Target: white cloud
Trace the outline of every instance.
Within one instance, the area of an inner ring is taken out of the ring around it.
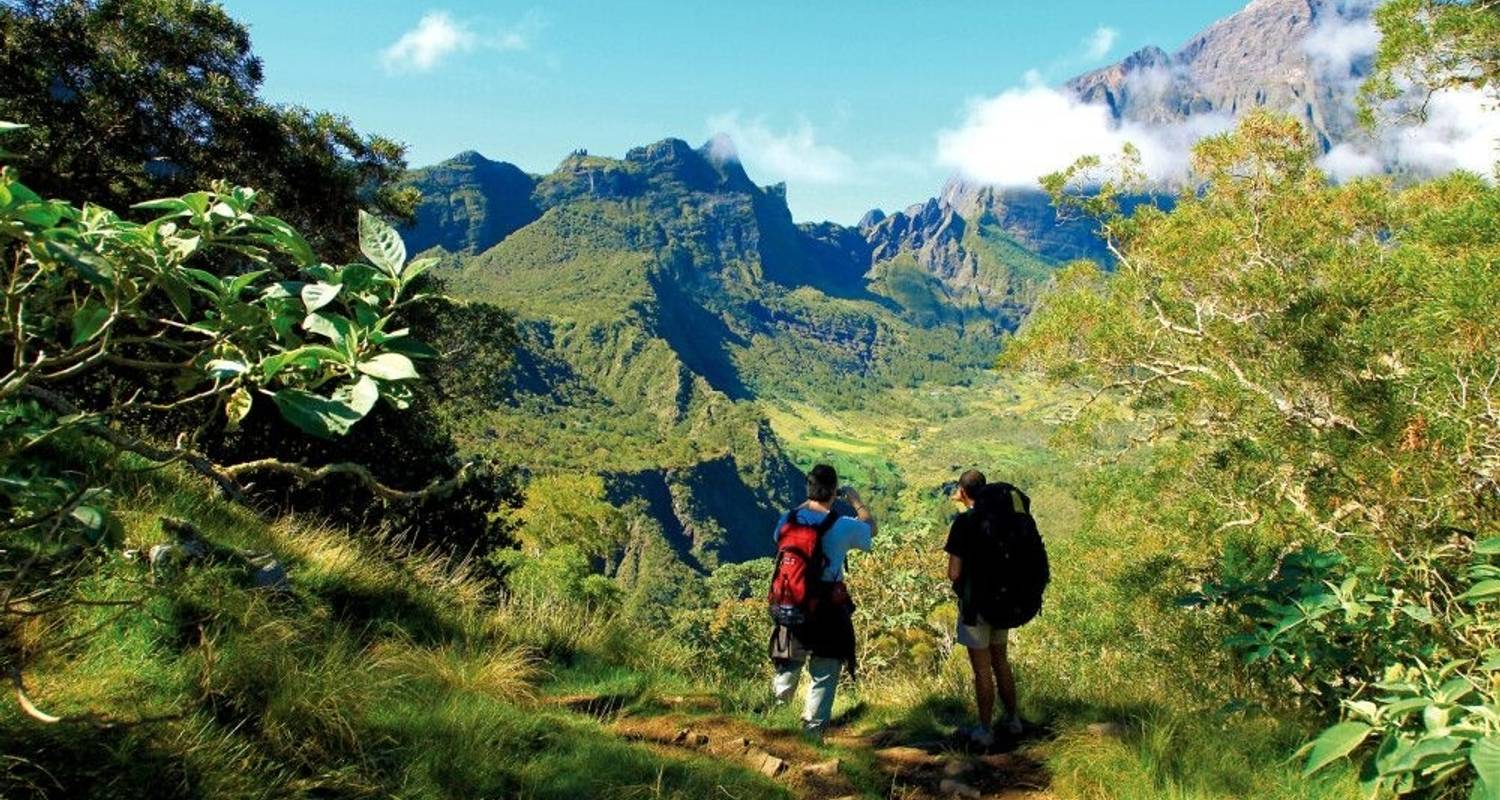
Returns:
[[[783,132],[774,130],[761,118],[743,119],[738,111],[712,116],[708,121],[709,128],[717,134],[711,142],[711,151],[715,156],[740,160],[751,174],[757,177],[766,176],[773,180],[817,184],[836,184],[850,182],[858,173],[854,159],[837,147],[819,141],[816,130],[807,119],[800,119],[796,127]]]
[[[509,52],[528,50],[544,24],[537,11],[530,12],[515,25],[498,29],[494,33],[482,35],[476,32],[471,24],[455,19],[445,11],[433,11],[423,15],[418,24],[381,52],[381,60],[387,71],[393,73],[430,71],[451,55],[470,51],[478,47]]]
[[[1187,175],[1191,144],[1203,136],[1227,129],[1232,121],[1221,115],[1198,115],[1183,123],[1164,125],[1116,124],[1106,105],[1084,103],[1071,94],[1032,82],[1027,87],[1008,90],[995,97],[971,101],[961,126],[938,133],[938,159],[942,166],[956,169],[966,178],[977,183],[1018,187],[1035,187],[1040,176],[1065,168],[1084,155],[1117,155],[1126,143],[1132,143],[1140,150],[1143,168],[1151,178],[1162,181],[1179,180]]]
[[[1116,29],[1106,26],[1100,26],[1085,40],[1085,54],[1087,59],[1092,61],[1100,59],[1108,55],[1112,51],[1120,33]]]
[[[447,12],[433,11],[424,15],[415,28],[404,33],[398,40],[382,51],[381,58],[387,70],[393,72],[429,72],[442,60],[453,53],[468,51],[476,45],[478,38],[468,27],[453,20]]]
[[[1425,121],[1393,125],[1381,129],[1373,142],[1345,143],[1336,147],[1321,159],[1320,165],[1333,179],[1342,180],[1392,169],[1422,176],[1440,175],[1460,168],[1486,176],[1493,176],[1500,149],[1500,109],[1481,90],[1465,88],[1439,91],[1429,99]]]
[[[1301,44],[1316,68],[1325,76],[1334,80],[1359,79],[1352,69],[1356,63],[1373,55],[1380,41],[1380,32],[1369,13],[1372,3],[1357,2],[1342,11],[1335,11],[1321,15]]]
[[[1377,174],[1384,170],[1384,164],[1381,158],[1360,145],[1348,142],[1344,142],[1333,147],[1319,159],[1319,167],[1335,181],[1342,182],[1358,177]]]

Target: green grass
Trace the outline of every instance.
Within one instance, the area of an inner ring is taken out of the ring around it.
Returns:
[[[22,654],[28,691],[40,708],[58,715],[99,714],[121,724],[105,728],[83,723],[44,724],[23,715],[15,703],[0,705],[0,796],[120,798],[283,797],[527,798],[781,796],[778,786],[733,764],[670,756],[621,740],[592,719],[538,700],[560,668],[540,657],[546,647],[561,661],[609,660],[600,673],[630,684],[622,663],[660,663],[639,645],[623,646],[622,626],[603,620],[569,624],[550,641],[536,614],[495,607],[487,587],[440,557],[400,555],[370,536],[290,518],[267,524],[240,508],[209,498],[205,486],[171,472],[116,476],[113,485],[123,510],[120,547],[144,547],[165,539],[159,519],[166,514],[190,521],[216,547],[270,551],[291,569],[292,591],[272,596],[252,589],[234,559],[191,566],[153,586],[144,566],[109,555],[91,566],[70,591],[93,600],[148,597],[140,608],[80,606],[20,623],[6,633]],[[52,645],[78,633],[85,636],[65,648]]]

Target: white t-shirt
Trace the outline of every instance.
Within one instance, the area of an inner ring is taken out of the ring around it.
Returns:
[[[843,581],[843,567],[848,552],[853,549],[869,552],[872,547],[872,530],[870,525],[853,517],[841,515],[822,537],[822,549],[829,562],[821,579],[826,582]],[[800,522],[815,527],[825,519],[827,513],[806,508],[800,508],[795,511]],[[787,515],[782,515],[773,531],[773,547],[779,538],[781,529],[787,520]]]

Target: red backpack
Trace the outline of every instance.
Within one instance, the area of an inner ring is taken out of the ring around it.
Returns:
[[[791,626],[804,624],[813,613],[822,595],[823,572],[828,563],[821,544],[822,537],[835,523],[840,515],[832,510],[816,525],[809,525],[798,519],[798,510],[794,509],[787,514],[778,534],[777,550],[768,599],[771,618],[778,624]]]

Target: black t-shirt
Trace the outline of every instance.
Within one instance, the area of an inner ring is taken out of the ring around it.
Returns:
[[[969,509],[958,514],[952,522],[944,548],[947,553],[958,557],[962,560],[966,560],[972,551],[974,537],[978,534],[977,523],[977,518],[973,509]]]

